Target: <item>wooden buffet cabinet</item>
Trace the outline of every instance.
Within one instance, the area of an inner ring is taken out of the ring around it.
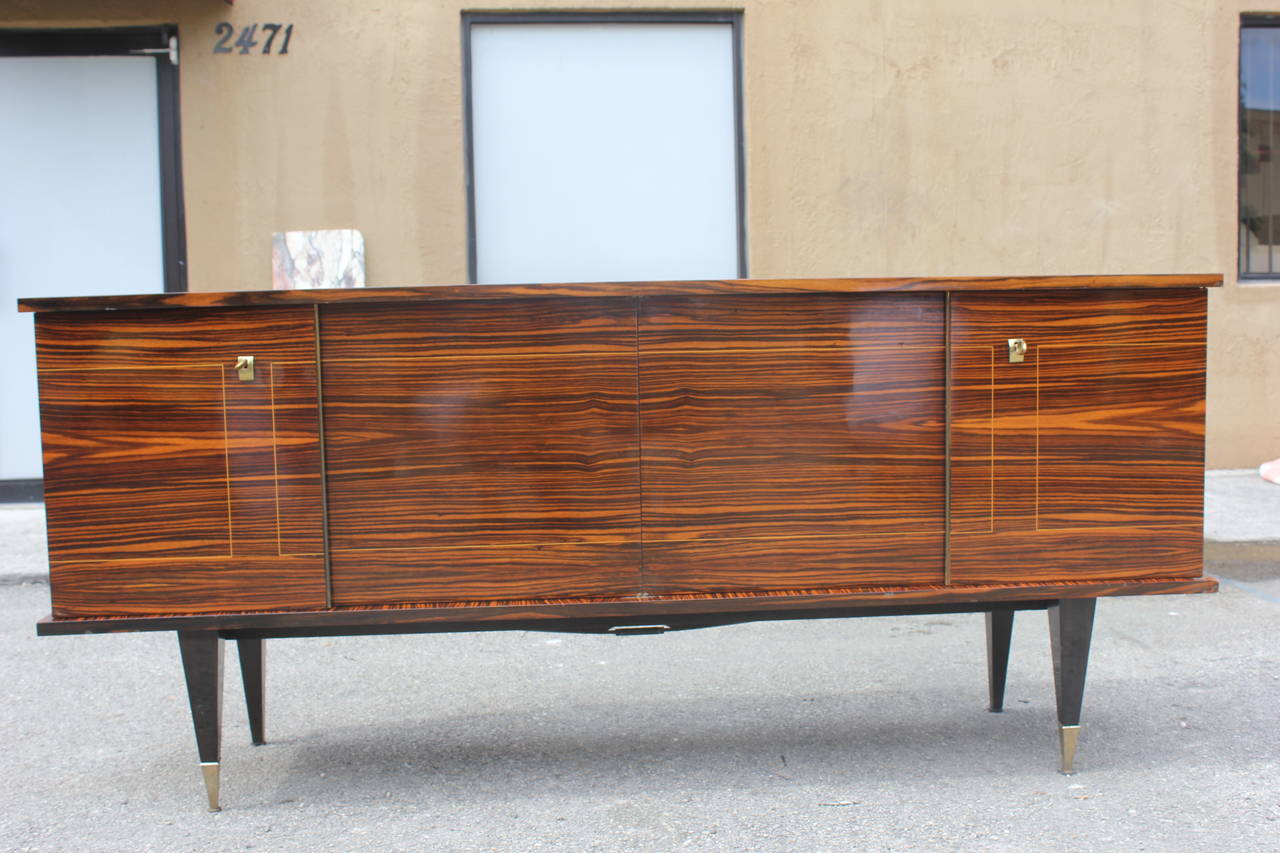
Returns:
[[[36,321],[53,615],[38,624],[40,634],[177,630],[211,808],[217,808],[223,639],[237,640],[255,743],[263,740],[262,640],[281,636],[509,629],[629,633],[664,631],[758,620],[949,612],[986,612],[992,710],[1001,707],[1014,611],[1045,608],[1050,618],[1064,772],[1072,767],[1096,597],[1216,590],[1201,569],[1206,288],[1221,283],[1216,275],[978,279],[855,279],[393,288],[22,300]]]

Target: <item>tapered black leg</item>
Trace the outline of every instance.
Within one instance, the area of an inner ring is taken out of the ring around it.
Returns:
[[[1063,599],[1048,608],[1055,685],[1060,735],[1062,762],[1061,773],[1072,773],[1080,725],[1081,708],[1096,605],[1096,598],[1081,599]]]
[[[237,639],[238,652],[248,714],[252,741],[254,745],[265,745],[264,731],[265,667],[263,641],[259,638]]]
[[[986,612],[986,626],[989,684],[990,712],[998,713],[1003,710],[1003,705],[1014,615],[1014,610],[994,610]]]
[[[178,631],[178,637],[191,710],[201,768],[207,791],[210,811],[219,811],[219,781],[223,677],[223,642],[216,631]]]

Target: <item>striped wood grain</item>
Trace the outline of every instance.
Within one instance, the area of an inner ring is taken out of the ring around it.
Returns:
[[[629,300],[567,300],[494,312],[493,306],[399,306],[390,316],[380,305],[325,309],[322,323],[331,557],[335,604],[549,595],[627,594],[638,590],[640,522],[637,443],[634,303]]]
[[[1202,573],[1202,539],[1205,297],[1202,291],[1119,291],[1087,293],[960,294],[953,296],[952,577],[957,583],[1089,578],[1195,577]],[[1024,337],[1029,348],[1024,364],[1009,364],[1007,339]]]
[[[1221,286],[1222,276],[1214,274],[1188,275],[923,277],[905,278],[790,278],[768,279],[506,284],[502,285],[444,285],[305,290],[173,293],[99,297],[31,298],[19,299],[19,310],[46,312],[174,308],[249,307],[258,306],[397,303],[442,302],[465,300],[506,301],[522,299],[555,299],[563,297],[597,299],[613,297],[634,298],[689,295],[865,294],[887,292],[964,292],[1042,289],[1080,290],[1126,288],[1165,289]]]
[[[651,593],[747,590],[882,583],[925,583],[941,581],[943,528],[942,296],[928,294],[858,296],[676,297],[642,299],[640,319],[640,386],[645,590]]]
[[[36,323],[53,603],[58,614],[194,612],[240,607],[323,607],[324,589],[312,318],[306,309],[271,309],[251,312],[187,311],[41,316]],[[257,358],[257,380],[241,383],[233,367],[240,354]]]
[[[327,306],[321,310],[322,348],[326,362],[465,357],[470,356],[498,357],[513,360],[523,355],[546,356],[553,354],[602,353],[635,356],[635,300],[630,298],[594,299],[561,299],[545,300],[513,299],[497,304],[491,301],[470,301]]]
[[[1017,589],[1186,591],[1200,572],[1204,295],[1163,278],[1114,292],[1094,278],[1069,289],[953,296],[953,588],[942,587],[942,296],[833,282],[806,294],[775,283],[690,283],[693,295],[663,296],[663,289],[513,289],[506,303],[428,292],[416,303],[363,302],[325,307],[323,330],[335,603],[344,606],[527,601],[564,614],[560,601],[629,599],[638,615],[652,602],[712,596],[718,609],[767,607],[774,596],[934,601],[994,600]],[[316,386],[311,310],[278,308],[44,314],[37,322],[55,616],[322,608],[324,603]],[[244,353],[257,356],[259,381],[240,384],[231,365]],[[1008,365],[1007,338],[1026,337],[1031,348],[1023,365]]]

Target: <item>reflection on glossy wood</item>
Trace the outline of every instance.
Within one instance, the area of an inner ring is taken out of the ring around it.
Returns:
[[[1205,301],[1202,291],[1154,296],[1136,290],[1083,294],[967,294],[953,296],[952,578],[961,584],[1027,578],[1197,576],[1201,571]],[[1027,339],[1028,351],[1023,364],[1008,363],[1006,339],[1015,336]]]
[[[574,301],[524,313],[480,311],[475,305],[458,305],[443,324],[434,310],[402,309],[397,321],[376,308],[329,309],[324,315],[323,340],[331,556],[335,603],[357,603],[535,595],[631,593],[638,587],[640,522],[637,443],[634,303],[604,300],[590,303]]]
[[[545,359],[450,361],[446,364],[327,362],[325,370],[331,548],[335,555],[352,550],[401,547],[525,544],[638,540],[635,375],[632,359],[573,355]]]
[[[728,351],[757,350],[789,350],[812,351],[830,348],[876,352],[885,348],[941,348],[943,296],[935,294],[872,293],[868,294],[751,295],[737,294],[642,298],[641,303],[641,344],[644,354],[683,353],[692,350]]]
[[[848,585],[880,578],[900,583],[941,581],[943,523],[942,298],[935,295],[877,295],[862,296],[643,299],[640,319],[641,441],[643,449],[645,588],[651,592],[794,588],[799,585]]]

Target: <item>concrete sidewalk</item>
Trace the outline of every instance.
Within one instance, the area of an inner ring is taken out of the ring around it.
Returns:
[[[1210,542],[1230,543],[1237,542],[1274,542],[1280,544],[1280,485],[1262,480],[1255,469],[1210,471],[1206,476],[1205,509],[1205,539]]]
[[[43,504],[10,504],[0,503],[0,585],[48,580],[48,555]]]
[[[1263,481],[1254,469],[1210,471],[1206,477],[1205,506],[1205,540],[1211,543],[1280,543],[1280,486]],[[47,548],[45,536],[44,508],[42,504],[0,504],[0,584],[47,581]]]

